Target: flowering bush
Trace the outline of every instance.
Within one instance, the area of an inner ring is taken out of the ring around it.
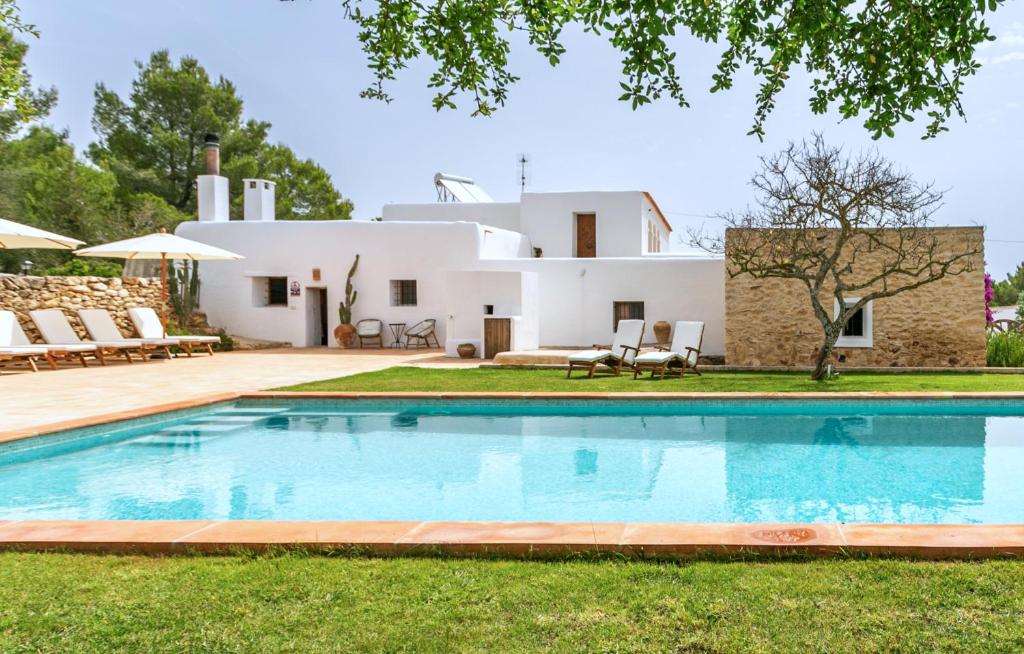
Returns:
[[[994,317],[990,307],[991,307],[991,302],[994,296],[994,291],[992,278],[990,274],[985,273],[984,279],[985,285],[984,297],[986,316],[986,321],[989,325],[994,321]]]

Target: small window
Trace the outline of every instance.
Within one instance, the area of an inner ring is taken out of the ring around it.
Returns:
[[[661,252],[661,232],[657,224],[652,220],[647,220],[647,249],[648,253],[657,253]]]
[[[417,306],[417,284],[416,280],[391,280],[390,284],[391,296],[391,306]]]
[[[288,286],[286,277],[272,277],[268,279],[268,289],[267,306],[286,306],[288,302]]]
[[[618,301],[613,303],[613,330],[617,331],[619,321],[625,319],[644,319],[644,303],[641,301]]]
[[[864,309],[862,308],[856,311],[849,319],[842,332],[842,336],[851,337],[864,337]]]
[[[854,313],[848,320],[836,342],[836,346],[840,347],[863,348],[873,347],[873,302],[869,302]],[[845,300],[847,306],[852,306],[858,302],[860,298],[849,298]],[[834,316],[839,316],[839,301],[834,300]]]

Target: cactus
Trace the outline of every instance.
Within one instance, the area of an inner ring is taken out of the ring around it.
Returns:
[[[198,305],[199,293],[199,285],[198,262],[184,261],[181,266],[173,266],[168,277],[172,308],[180,326],[184,327],[188,325],[192,315]]]
[[[339,315],[340,323],[344,325],[351,324],[352,314],[352,309],[357,299],[358,292],[354,290],[352,280],[356,272],[360,256],[357,254],[351,267],[348,273],[345,290],[345,300],[339,303],[339,307],[338,311]]]

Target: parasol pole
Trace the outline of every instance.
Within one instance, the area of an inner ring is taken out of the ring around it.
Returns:
[[[161,317],[163,338],[167,338],[166,324],[167,326],[167,313],[166,309],[167,297],[167,256],[165,252],[161,252]],[[160,232],[162,234],[166,233],[166,229],[161,227]]]

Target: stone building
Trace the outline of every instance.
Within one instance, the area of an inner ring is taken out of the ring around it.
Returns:
[[[837,342],[835,355],[840,365],[893,367],[904,366],[964,367],[985,365],[986,352],[984,296],[984,254],[980,252],[969,258],[969,270],[894,296],[872,301],[856,319],[854,328]],[[811,366],[823,339],[823,330],[813,311],[807,288],[797,279],[758,279],[746,274],[733,276],[725,274],[725,357],[728,364],[750,366]],[[979,227],[937,227],[927,229],[936,236],[940,249],[958,249],[968,242],[983,243],[983,229]],[[881,250],[858,256],[856,271],[862,275],[876,274],[881,265]],[[824,287],[822,297],[826,304],[834,304],[831,287]],[[726,235],[726,265],[728,270],[730,236]]]

